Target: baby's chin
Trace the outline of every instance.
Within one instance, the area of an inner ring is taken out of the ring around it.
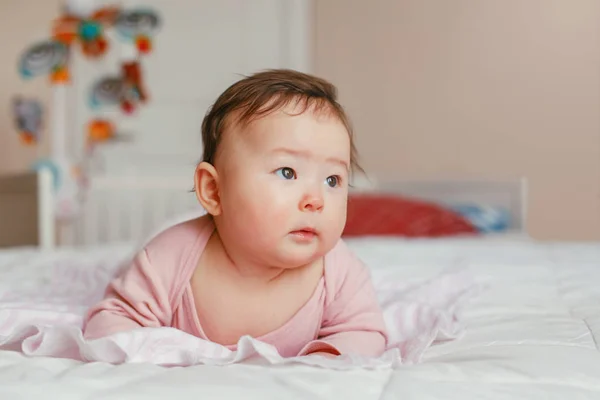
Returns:
[[[325,255],[330,249],[321,247],[314,247],[298,248],[295,246],[286,246],[283,248],[277,249],[273,255],[276,260],[276,263],[280,268],[289,269],[299,268],[311,264],[324,257]]]
[[[313,256],[311,257],[303,257],[289,258],[281,263],[281,267],[284,269],[294,269],[303,267],[313,263],[323,257],[321,256]]]

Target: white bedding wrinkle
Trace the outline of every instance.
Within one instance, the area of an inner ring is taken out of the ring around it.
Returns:
[[[600,353],[598,349],[600,334],[600,243],[545,243],[516,239],[459,239],[411,240],[366,238],[347,242],[371,268],[383,302],[400,293],[415,304],[436,303],[432,298],[419,298],[426,291],[408,290],[441,284],[445,271],[466,268],[485,289],[452,314],[465,330],[456,340],[440,340],[427,348],[415,363],[341,370],[291,363],[274,365],[262,357],[250,357],[241,363],[223,366],[195,365],[184,367],[163,367],[147,362],[112,365],[105,362],[84,363],[72,359],[28,356],[12,351],[0,351],[0,398],[45,398],[49,393],[62,399],[79,399],[84,397],[126,399],[132,398],[161,399],[170,396],[193,399],[204,397],[259,399],[281,398],[350,399],[540,399],[563,399],[570,395],[580,399],[600,399]],[[16,306],[22,293],[38,293],[40,299],[56,295],[55,300],[37,308],[40,320],[51,310],[58,309],[76,319],[83,308],[67,304],[73,293],[50,290],[59,279],[79,277],[74,269],[97,268],[94,280],[108,279],[104,273],[131,253],[129,245],[50,255],[28,250],[0,251],[0,326],[8,326],[6,308]],[[61,275],[52,274],[49,265],[58,265],[66,259],[72,260],[72,268],[62,265]],[[437,307],[456,303],[456,297],[448,296]],[[404,283],[401,287],[386,286],[391,280]],[[75,294],[89,302],[82,287]],[[41,273],[36,280],[30,279],[34,270]],[[452,279],[445,287],[450,294]]]

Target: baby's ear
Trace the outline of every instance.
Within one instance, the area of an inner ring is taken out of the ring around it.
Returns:
[[[206,162],[202,162],[197,166],[194,179],[195,181],[195,190],[198,201],[199,201],[204,209],[211,215],[216,216],[221,213],[221,208],[218,183],[218,174],[215,168],[210,164]]]

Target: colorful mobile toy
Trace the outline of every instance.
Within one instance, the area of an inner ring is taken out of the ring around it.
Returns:
[[[65,7],[65,14],[53,23],[53,35],[54,39],[70,46],[76,42],[80,44],[84,54],[95,59],[105,54],[109,46],[104,33],[106,29],[114,27],[121,37],[135,42],[140,54],[148,54],[152,48],[152,39],[160,27],[160,19],[157,13],[152,10],[146,9],[122,10],[117,7],[105,7],[90,12],[90,6],[78,6],[71,0],[72,5]]]
[[[148,95],[144,85],[141,69],[139,62],[124,62],[121,67],[121,75],[117,76],[110,75],[102,78],[97,81],[92,88],[91,92],[90,105],[94,108],[109,106],[119,105],[125,113],[130,114],[134,111],[137,105],[147,101]]]
[[[96,119],[91,121],[88,125],[87,147],[87,151],[91,153],[97,145],[111,141],[112,142],[118,141],[122,142],[131,140],[130,136],[116,131],[115,125],[110,121],[106,119]]]
[[[58,41],[69,47],[77,43],[80,44],[83,54],[92,58],[97,58],[105,54],[108,49],[108,42],[104,34],[104,30],[112,26],[119,14],[120,10],[115,7],[106,7],[98,10],[88,17],[80,17],[69,12],[67,7],[67,13],[61,17],[54,21],[52,32],[54,40]]]
[[[151,10],[133,10],[120,13],[115,23],[117,31],[123,38],[134,41],[139,52],[143,54],[147,54],[151,52],[152,48],[152,39],[158,31],[160,27],[160,20],[157,14]]]
[[[157,13],[148,9],[139,9],[123,10],[116,6],[94,9],[95,2],[91,0],[69,0],[65,5],[63,15],[54,21],[52,25],[52,37],[34,44],[24,52],[20,59],[19,66],[19,71],[22,77],[28,79],[43,75],[50,75],[51,82],[57,84],[66,84],[70,81],[69,64],[70,55],[77,44],[83,54],[92,59],[97,59],[105,55],[109,48],[109,44],[105,34],[106,29],[114,28],[122,39],[135,42],[139,57],[151,53],[153,46],[152,40],[161,27],[161,22]],[[123,75],[130,81],[134,81],[141,96],[145,98],[145,92],[142,85],[139,61],[123,64]]]
[[[63,43],[53,40],[46,40],[48,41],[39,42],[32,46],[23,53],[19,63],[19,71],[22,77],[26,79],[34,78],[41,75],[49,74],[52,82],[57,83],[63,83],[68,81],[68,75],[67,66],[69,59],[69,50]]]
[[[13,99],[12,103],[15,122],[18,132],[22,142],[27,145],[32,145],[38,143],[41,132],[43,116],[43,108],[39,100],[33,99],[28,99],[18,96]]]
[[[52,145],[50,157],[38,161],[33,168],[49,168],[55,177],[57,210],[59,218],[70,218],[78,208],[78,190],[87,179],[85,172],[86,156],[91,156],[91,148],[109,141],[123,140],[125,135],[117,134],[117,129],[112,122],[102,118],[95,118],[89,123],[86,135],[86,151],[82,158],[82,165],[75,164],[67,154],[67,87],[74,78],[70,71],[70,59],[73,51],[79,50],[84,55],[94,61],[102,57],[111,49],[105,32],[113,28],[122,39],[135,43],[138,57],[132,61],[122,62],[120,75],[100,78],[91,89],[90,105],[96,110],[104,106],[117,105],[127,114],[131,114],[149,98],[144,82],[140,59],[152,51],[154,38],[161,26],[161,20],[155,11],[147,9],[123,9],[119,6],[98,6],[98,0],[65,0],[62,15],[52,22],[50,37],[34,44],[25,50],[18,61],[18,72],[23,79],[33,79],[44,75],[48,77],[54,89],[51,125]],[[13,111],[17,130],[23,143],[30,145],[38,142],[41,132],[43,112],[38,101],[16,98],[13,103]]]

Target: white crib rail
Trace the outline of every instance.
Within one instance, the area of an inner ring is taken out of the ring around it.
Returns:
[[[201,215],[203,211],[192,190],[193,180],[169,177],[98,176],[92,178],[90,186],[87,191],[81,215],[73,222],[59,228],[59,245],[75,246],[125,242],[139,243],[168,225]],[[378,182],[372,190],[399,193],[445,204],[464,203],[484,204],[506,208],[511,214],[511,232],[526,233],[527,209],[527,185],[525,179],[511,181],[463,181],[457,180],[435,181],[420,181]]]
[[[190,191],[193,185],[193,180],[168,177],[115,177],[99,176],[92,179],[86,192],[82,211],[77,219],[61,230],[60,240],[61,245],[74,246],[85,246],[126,242],[137,243],[143,240],[169,221],[182,215],[201,214],[202,210],[194,193]]]

